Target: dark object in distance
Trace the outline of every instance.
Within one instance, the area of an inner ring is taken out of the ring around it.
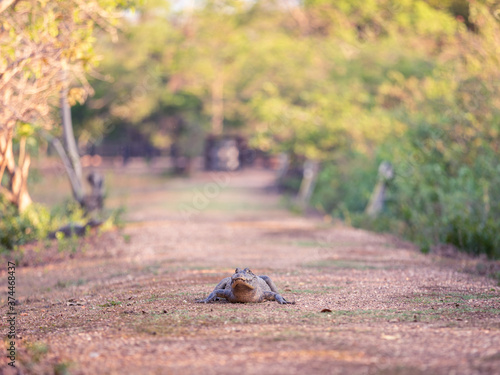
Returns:
[[[219,282],[213,291],[206,299],[198,300],[195,302],[202,303],[206,303],[218,300],[224,298],[232,303],[254,303],[266,301],[276,301],[281,304],[293,304],[296,302],[288,302],[279,294],[277,288],[273,282],[269,277],[264,275],[260,276],[253,274],[251,270],[247,268],[244,269],[236,268],[235,273],[230,277],[225,278]]]
[[[55,239],[57,234],[57,233],[61,233],[66,237],[72,237],[73,235],[80,236],[84,236],[88,228],[94,228],[100,226],[102,223],[102,221],[91,219],[84,225],[73,223],[63,226],[59,228],[55,231],[49,233],[48,238],[51,239]]]
[[[82,208],[88,213],[98,210],[103,210],[104,192],[104,177],[99,173],[95,171],[91,171],[87,176],[87,180],[91,187],[91,193],[83,198],[83,200],[81,203]]]

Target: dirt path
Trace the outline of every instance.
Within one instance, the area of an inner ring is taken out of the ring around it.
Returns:
[[[392,238],[325,222],[320,219],[296,216],[281,208],[277,194],[267,191],[273,176],[261,170],[234,174],[200,174],[193,180],[154,178],[145,187],[142,176],[120,173],[107,176],[115,191],[108,201],[112,205],[128,204],[128,224],[122,232],[109,233],[83,241],[77,254],[56,256],[53,262],[37,265],[36,253],[30,264],[16,268],[18,323],[17,364],[23,373],[120,374],[304,374],[500,374],[500,289],[494,280],[462,271],[475,265],[473,260],[453,260],[420,254],[407,244]],[[255,273],[270,275],[286,299],[296,301],[296,305],[282,305],[272,302],[257,304],[195,304],[194,300],[208,295],[218,281],[234,272],[234,267],[250,267]],[[7,367],[7,359],[2,354],[0,362],[5,374],[17,373]],[[2,269],[0,278],[6,280],[6,269]],[[4,318],[1,330],[7,330]],[[0,301],[6,305],[5,293]]]

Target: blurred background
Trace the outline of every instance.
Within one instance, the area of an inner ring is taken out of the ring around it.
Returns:
[[[291,198],[284,201],[292,210],[320,215],[366,229],[394,233],[417,243],[425,253],[437,246],[450,245],[474,254],[500,258],[500,1],[433,0],[287,0],[127,1],[123,0],[67,1],[4,0],[0,6],[0,99],[0,174],[1,182],[0,245],[9,251],[28,241],[44,237],[71,220],[85,227],[112,219],[123,202],[113,198],[132,186],[141,186],[138,203],[151,186],[164,185],[177,178],[188,179],[201,173],[243,173],[260,169],[273,174],[277,191]]]

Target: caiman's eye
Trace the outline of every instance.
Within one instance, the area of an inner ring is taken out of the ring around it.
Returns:
[[[248,268],[246,268],[245,271],[246,273],[253,274],[251,270]]]
[[[235,271],[235,273],[237,273],[241,272],[241,269],[240,268],[236,268]]]

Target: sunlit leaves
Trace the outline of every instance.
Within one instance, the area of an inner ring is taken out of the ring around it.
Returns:
[[[460,203],[451,204],[448,198],[464,199],[465,195],[456,191],[460,187],[472,197],[463,204],[464,212],[488,212],[489,218],[478,222],[484,224],[498,218],[498,196],[485,183],[497,167],[494,155],[499,153],[500,112],[500,30],[495,11],[475,2],[471,4],[470,21],[463,18],[468,13],[462,1],[385,0],[339,1],[312,0],[300,2],[250,1],[196,1],[194,7],[171,7],[159,1],[142,9],[140,19],[127,30],[127,40],[114,50],[105,46],[107,57],[103,65],[118,78],[107,95],[111,115],[145,129],[143,133],[153,136],[155,123],[159,134],[168,133],[173,128],[161,125],[164,117],[194,118],[201,129],[218,113],[227,132],[235,127],[251,137],[252,145],[267,151],[284,151],[301,160],[308,158],[346,166],[342,174],[332,172],[332,176],[348,176],[350,164],[355,169],[368,160],[389,159],[396,167],[397,178],[393,186],[393,214],[414,230],[442,240],[450,226],[457,222],[451,213],[458,215]],[[354,196],[347,181],[332,184]],[[164,147],[168,144],[168,137],[158,136],[155,144]],[[444,225],[432,227],[433,220]],[[356,210],[363,205],[355,201]],[[323,208],[337,205],[325,203]]]
[[[29,169],[30,144],[39,134],[32,131],[34,124],[39,124],[46,129],[50,129],[55,122],[53,107],[58,105],[57,99],[62,85],[68,77],[76,80],[75,85],[82,87],[71,90],[69,99],[71,103],[82,102],[92,90],[85,77],[87,70],[96,60],[93,46],[96,40],[93,35],[96,24],[101,28],[111,33],[116,31],[113,25],[118,17],[116,7],[123,2],[104,0],[94,0],[88,1],[72,0],[68,1],[62,0],[47,1],[43,0],[20,0],[4,7],[1,12],[2,20],[0,34],[0,144],[11,145],[14,139],[19,142],[19,148],[12,148],[20,154],[17,158],[11,152],[0,155],[0,170],[2,174],[6,171],[11,181],[0,178],[5,185],[0,187],[0,191],[23,210],[31,201],[24,184],[19,183],[20,179],[26,181]],[[22,189],[22,191],[12,191],[8,189]]]

